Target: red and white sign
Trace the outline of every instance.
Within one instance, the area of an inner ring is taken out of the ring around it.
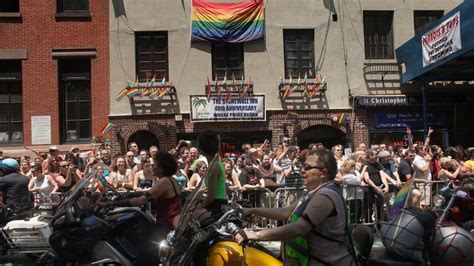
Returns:
[[[428,66],[454,53],[462,48],[461,40],[460,27],[461,23],[460,18],[460,12],[457,13],[445,20],[439,25],[428,32],[421,37],[423,57],[423,67]]]

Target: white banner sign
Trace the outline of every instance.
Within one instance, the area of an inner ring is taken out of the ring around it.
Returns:
[[[460,18],[460,11],[455,14],[447,19],[441,24],[436,27],[422,36],[421,40],[422,44],[423,60],[423,67],[428,66],[454,53],[462,48],[461,39],[461,33],[460,27],[461,23]]]
[[[33,145],[44,144],[51,144],[51,116],[31,116],[31,125],[32,143]]]
[[[230,101],[225,97],[214,97],[209,99],[209,102],[205,95],[197,95],[193,96],[190,96],[191,108],[191,121],[194,122],[219,121],[249,121],[247,120],[256,121],[265,121],[265,99],[264,95],[257,95],[241,98],[239,97],[231,98]]]

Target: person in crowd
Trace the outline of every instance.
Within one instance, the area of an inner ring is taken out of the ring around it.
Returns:
[[[110,155],[110,152],[106,149],[102,149],[100,152],[100,161],[106,165],[107,167],[111,166],[112,162]]]
[[[28,187],[29,191],[32,192],[36,192],[43,196],[48,196],[56,192],[59,188],[56,182],[48,175],[43,175],[42,170],[42,166],[39,164],[35,164],[31,170],[32,175],[33,175],[29,182]]]
[[[366,144],[364,143],[359,143],[357,150],[360,151],[364,152],[364,154],[365,154],[367,150],[366,148]]]
[[[151,188],[156,181],[156,177],[153,174],[153,167],[151,163],[149,162],[148,158],[143,158],[140,165],[142,166],[142,170],[138,171],[135,175],[134,178],[133,189],[136,190],[147,190]]]
[[[387,179],[390,183],[389,185],[389,189],[390,193],[395,191],[394,188],[390,189],[390,184],[398,188],[401,187],[401,183],[400,178],[398,174],[397,169],[395,165],[391,160],[391,153],[386,150],[381,150],[378,154],[379,160],[383,167],[384,172],[387,174]]]
[[[48,164],[45,172],[43,169],[43,174],[45,174],[50,175],[53,179],[57,178],[55,177],[61,173],[60,165],[58,164],[60,163],[58,158],[54,157],[51,157],[47,159]],[[44,169],[43,165],[42,166]]]
[[[56,159],[58,162],[62,160],[62,159],[60,156],[60,152],[58,147],[56,146],[50,146],[49,149],[49,153],[47,154],[47,158],[44,159],[42,163],[42,167],[43,173],[48,170],[49,164],[49,160],[50,162],[51,158],[56,158]]]
[[[405,182],[409,180],[413,177],[414,171],[414,170],[412,166],[413,160],[415,156],[415,152],[412,150],[406,150],[405,154],[404,155],[400,161],[398,169],[398,173],[401,182]]]
[[[189,171],[190,171],[192,164],[192,162],[189,155],[189,148],[186,146],[184,146],[180,148],[178,152],[178,167],[186,177],[186,179],[187,179]]]
[[[361,173],[358,173],[356,169],[356,163],[353,159],[345,160],[341,166],[340,170],[342,177],[344,187],[345,197],[349,204],[350,216],[350,223],[357,223],[361,221],[362,214],[363,194],[362,187],[366,185],[361,178],[364,174],[368,166],[363,166]]]
[[[455,167],[457,166],[453,163],[453,159],[449,157],[441,157],[440,160],[441,168],[438,173],[438,178],[441,180],[454,180],[458,178],[461,168],[462,167]]]
[[[125,158],[121,155],[117,155],[119,156],[116,156],[111,166],[110,180],[113,187],[117,189],[118,190],[128,190],[133,189],[133,183],[134,179],[132,176],[132,171],[131,169],[127,169],[125,161]]]
[[[144,149],[141,149],[139,153],[140,161],[141,163],[144,160],[149,160],[150,156],[148,150]]]
[[[86,162],[86,164],[84,169],[82,173],[82,176],[86,176],[89,174],[93,173],[93,166],[99,162],[99,161],[96,156],[95,157],[92,153],[87,157]]]
[[[30,180],[32,178],[31,167],[30,161],[28,160],[21,160],[20,165],[20,174],[27,176]]]
[[[243,163],[246,158],[245,156],[241,155],[236,158],[236,162],[234,167],[233,170],[233,174],[238,177],[243,170],[244,169],[244,165]]]
[[[259,168],[254,167],[253,162],[250,158],[246,158],[244,162],[244,169],[239,176],[239,181],[241,185],[243,191],[243,195],[244,199],[248,199],[255,207],[259,202],[259,192],[254,190],[265,186],[265,184],[258,169]]]
[[[356,171],[360,173],[361,173],[364,165],[365,165],[365,161],[366,155],[364,151],[355,151],[351,156],[354,161],[355,161],[356,167]]]
[[[224,167],[226,179],[226,191],[229,199],[232,199],[232,196],[233,190],[240,193],[241,189],[241,185],[238,179],[238,177],[233,174],[232,167],[232,163],[229,159],[224,162]]]
[[[0,170],[2,173],[0,176],[0,191],[3,195],[3,204],[4,208],[10,208],[16,212],[26,210],[31,208],[30,195],[28,189],[29,178],[19,173],[19,166],[18,162],[14,159],[10,158],[5,158],[0,163]]]
[[[83,176],[83,173],[79,170],[78,165],[80,159],[78,159],[78,157],[71,153],[67,153],[65,159],[65,160],[70,167],[73,166],[74,168],[75,174],[80,178],[84,177]]]
[[[252,149],[252,145],[248,143],[243,143],[245,144],[242,144],[241,148],[243,153],[248,155],[248,151],[251,147]]]
[[[431,166],[430,166],[432,178],[434,180],[438,180],[438,173],[441,169],[440,158],[443,157],[444,153],[441,147],[440,147],[436,145],[432,145],[431,148],[432,159],[431,162]]]
[[[474,147],[470,147],[472,148],[467,149],[467,152],[469,156],[468,158],[470,158],[464,162],[464,166],[468,168],[474,173]]]
[[[262,164],[258,166],[258,169],[261,175],[261,177],[264,181],[264,187],[270,189],[268,190],[274,191],[280,186],[277,182],[275,169],[274,168],[269,155],[264,155],[263,157]]]
[[[259,158],[259,153],[257,149],[255,148],[250,148],[247,152],[248,155],[251,160],[252,160],[253,166],[257,168],[260,164],[261,166],[261,162]]]
[[[296,146],[289,146],[283,150],[283,152],[277,160],[278,160],[282,171],[280,178],[277,182],[277,183],[282,184],[284,184],[284,186],[292,185],[294,184],[287,184],[287,177],[292,176],[291,180],[292,179],[294,179],[301,175],[300,169],[301,167],[297,157],[298,157],[298,150]]]
[[[342,164],[344,160],[343,152],[343,146],[339,144],[332,146],[332,150],[334,157],[335,157],[337,162],[338,168],[339,169]]]
[[[80,181],[81,177],[77,174],[76,167],[72,164],[70,164],[66,161],[61,161],[59,164],[60,173],[58,174],[54,173],[50,174],[59,187],[58,191],[64,193],[68,192],[71,187],[76,183]]]
[[[34,160],[34,165],[39,164],[43,165],[42,164],[43,160],[40,156],[37,156]]]
[[[246,240],[279,241],[285,241],[285,265],[355,265],[350,246],[350,238],[346,230],[346,211],[341,188],[332,183],[337,171],[337,163],[331,152],[327,150],[317,150],[311,152],[305,161],[302,171],[305,185],[309,191],[300,201],[284,208],[259,208],[243,209],[244,216],[255,215],[277,220],[290,220],[288,224],[271,229],[263,230],[256,232],[247,229],[239,231],[235,236],[235,240],[240,244]]]
[[[368,212],[370,217],[365,217],[370,219],[373,213],[373,204],[377,205],[376,206],[376,219],[382,220],[384,218],[382,214],[383,214],[382,209],[383,208],[384,194],[388,192],[388,185],[387,176],[383,170],[384,169],[381,163],[377,161],[377,151],[370,149],[367,152],[366,171],[363,176],[364,181],[369,187],[366,197],[367,201]]]
[[[126,161],[126,165],[127,169],[133,170],[136,164],[134,159],[135,157],[133,151],[127,151],[125,157]]]
[[[192,175],[188,182],[187,186],[187,190],[191,191],[195,189],[201,181],[201,180],[206,172],[207,168],[207,166],[204,161],[198,161],[196,164],[197,171]]]
[[[430,181],[432,180],[431,173],[431,169],[430,169],[432,157],[430,153],[431,149],[423,145],[417,145],[415,148],[415,157],[413,161],[413,166],[415,173],[415,181],[419,183],[418,188],[423,192],[423,196],[420,203],[424,206],[430,206],[431,198],[431,186]]]
[[[155,163],[153,161],[157,154],[159,150],[157,146],[151,146],[149,149],[150,159],[153,164]]]

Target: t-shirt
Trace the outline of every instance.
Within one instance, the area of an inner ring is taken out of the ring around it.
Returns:
[[[413,176],[414,171],[412,166],[409,163],[402,159],[400,162],[398,169],[398,174],[399,172],[400,179],[402,182],[406,182],[407,180],[407,175],[409,175]]]
[[[464,162],[464,166],[471,169],[471,171],[473,171],[474,173],[474,160],[469,160]]]
[[[379,186],[383,184],[380,174],[380,171],[384,169],[382,164],[379,162],[369,163],[371,162],[366,162],[367,168],[367,172],[371,181],[377,186]]]
[[[247,184],[252,185],[257,185],[259,182],[261,178],[260,173],[257,168],[252,168],[252,170],[249,174],[249,172],[245,170],[243,170],[239,176],[239,180],[242,186]]]
[[[429,169],[427,173],[423,173],[420,169],[426,166],[426,164],[430,164],[424,158],[418,155],[416,155],[414,160],[413,162],[413,166],[415,173],[415,177],[418,179],[423,179],[431,181],[431,171],[430,173]]]

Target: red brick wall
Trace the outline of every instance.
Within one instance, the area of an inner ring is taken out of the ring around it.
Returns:
[[[95,47],[98,55],[91,59],[92,126],[92,135],[99,135],[101,129],[106,122],[109,111],[109,46],[108,37],[109,1],[89,0],[89,10],[92,15],[90,19],[55,19],[57,0],[43,0],[39,1],[20,1],[21,20],[15,19],[0,19],[0,49],[26,49],[28,58],[22,62],[24,141],[25,145],[31,145],[31,115],[50,115],[52,126],[51,131],[53,144],[59,144],[60,138],[59,134],[58,71],[57,60],[51,58],[52,48]]]

